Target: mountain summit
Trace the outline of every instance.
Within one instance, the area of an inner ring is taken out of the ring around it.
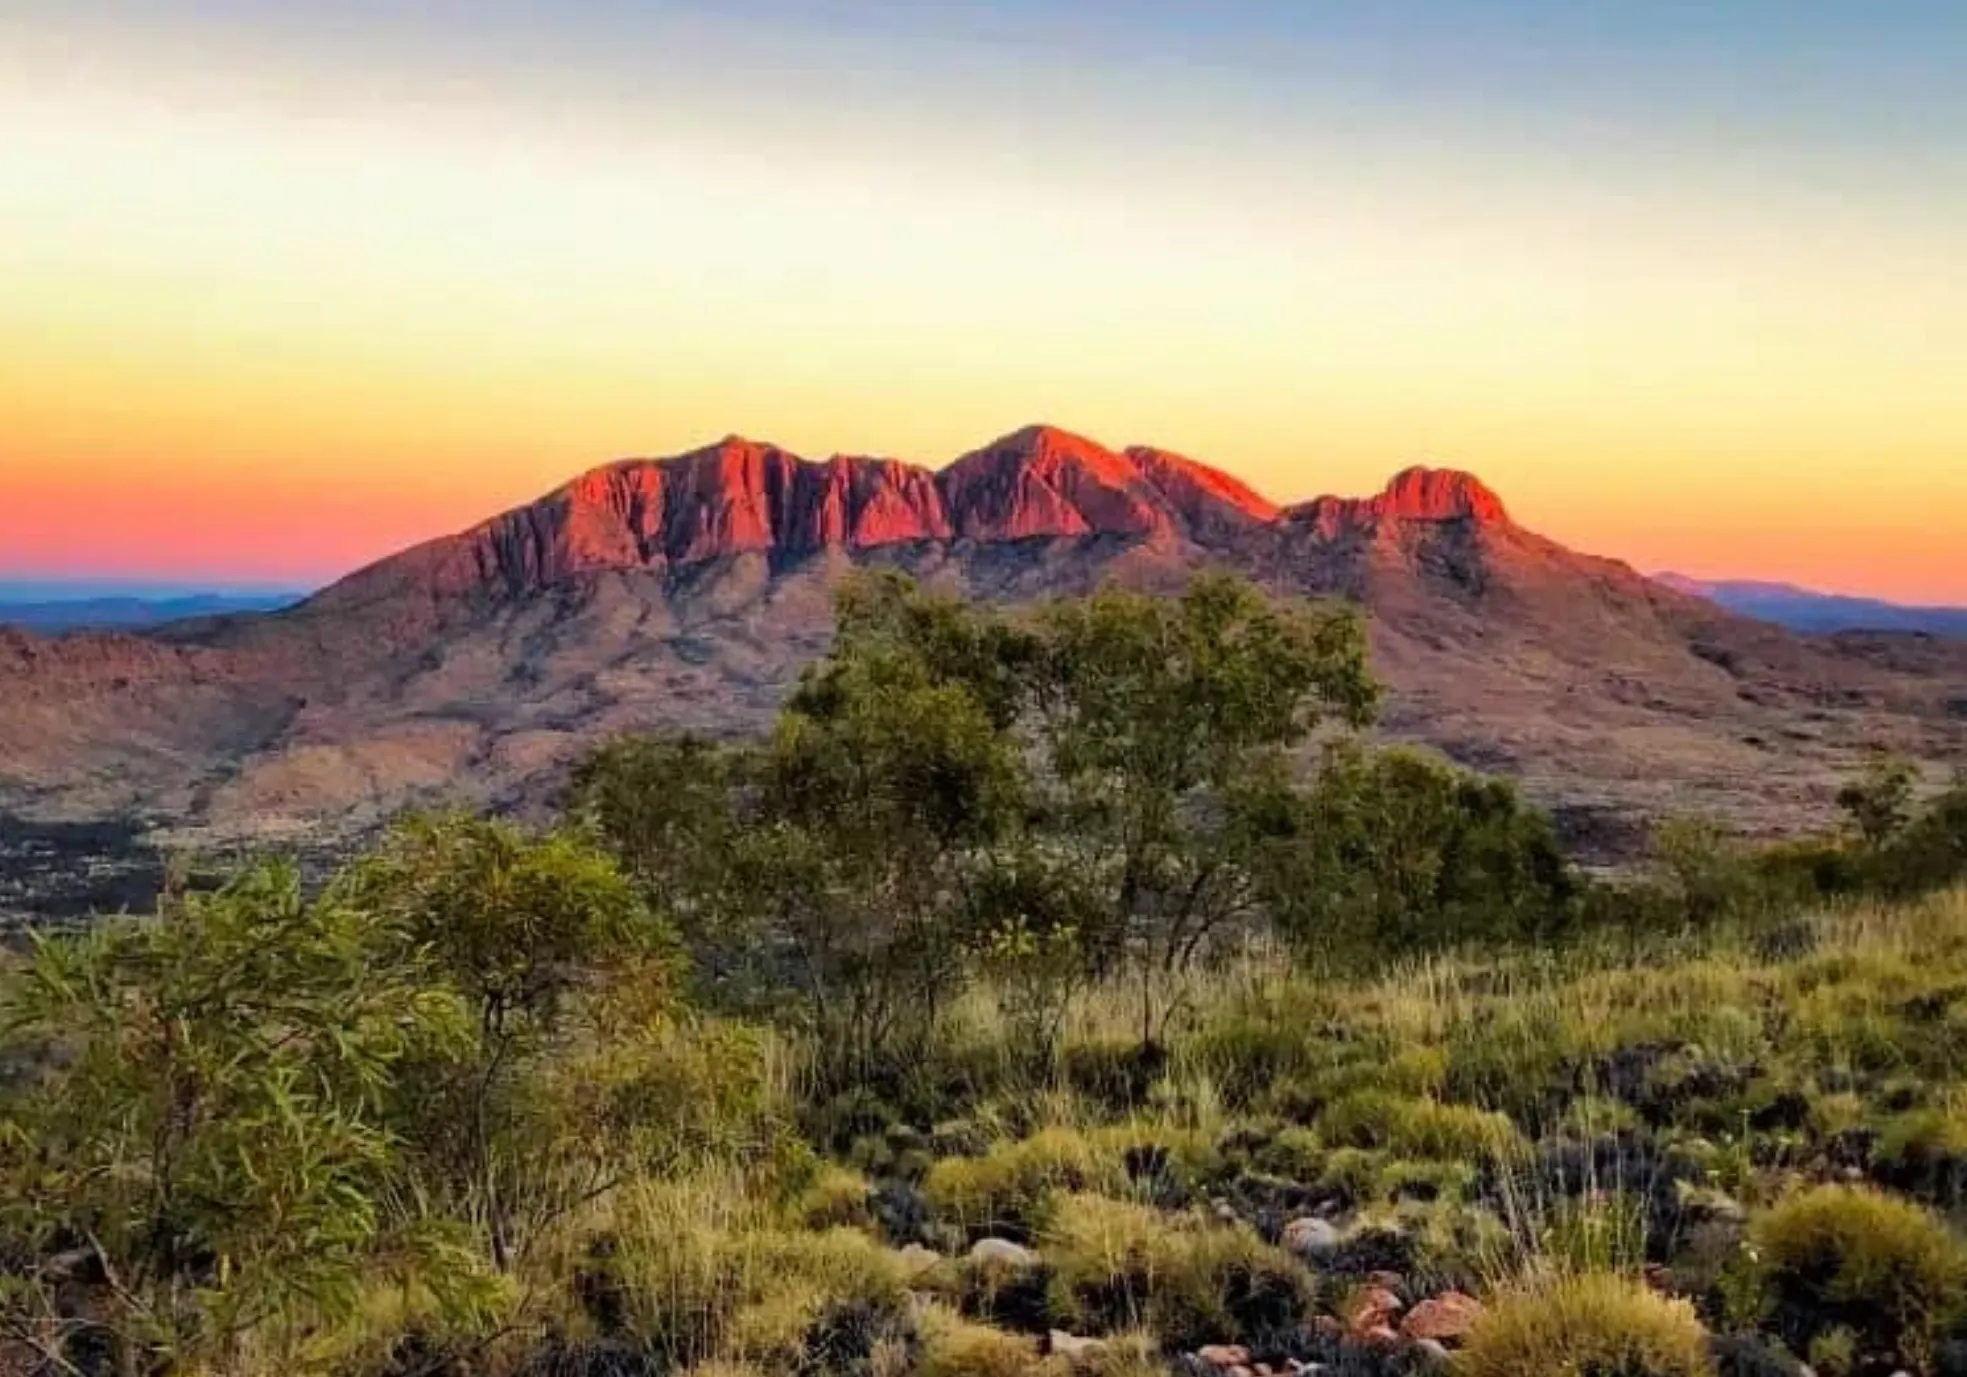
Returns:
[[[1631,850],[1647,818],[1701,804],[1764,832],[1820,823],[1832,812],[1835,787],[1878,742],[1933,760],[1963,749],[1967,645],[1889,637],[1808,638],[1748,619],[1522,529],[1478,478],[1447,469],[1408,468],[1375,494],[1279,505],[1223,471],[1150,446],[1113,449],[1055,426],[1030,426],[979,446],[938,470],[893,459],[843,456],[816,461],[737,435],[671,458],[625,460],[594,469],[535,501],[376,563],[290,610],[177,623],[139,634],[44,638],[0,630],[0,810],[75,819],[136,813],[164,823],[251,833],[274,823],[361,830],[403,805],[461,801],[527,808],[551,797],[567,765],[600,736],[663,727],[722,734],[758,730],[831,636],[831,594],[856,565],[889,565],[948,592],[1017,605],[1109,586],[1170,589],[1204,566],[1238,571],[1277,593],[1351,599],[1369,614],[1375,672],[1390,686],[1382,731],[1521,778],[1588,850]]]
[[[733,437],[671,458],[622,460],[588,472],[536,501],[412,553],[416,574],[453,593],[477,587],[518,594],[609,570],[676,572],[741,555],[761,553],[783,564],[833,549],[851,554],[933,542],[990,544],[1045,539],[1113,538],[1176,547],[1208,547],[1290,522],[1310,522],[1331,538],[1350,530],[1376,530],[1386,522],[1507,522],[1502,503],[1471,474],[1414,467],[1396,476],[1382,493],[1362,500],[1327,498],[1284,509],[1225,472],[1168,451],[1139,446],[1117,451],[1053,426],[1034,424],[966,453],[939,471],[892,459],[846,456],[809,461],[775,445]],[[354,589],[399,583],[396,559],[351,576]]]

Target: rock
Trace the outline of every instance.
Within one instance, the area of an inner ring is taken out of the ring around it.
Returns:
[[[1208,1345],[1196,1350],[1195,1356],[1209,1366],[1226,1371],[1247,1367],[1252,1359],[1249,1350],[1241,1345]]]
[[[1455,1290],[1417,1303],[1402,1319],[1400,1331],[1412,1340],[1442,1344],[1458,1344],[1464,1339],[1484,1308],[1473,1298]]]
[[[1074,1364],[1098,1358],[1108,1349],[1106,1342],[1099,1339],[1072,1335],[1064,1331],[1055,1329],[1050,1331],[1047,1341],[1047,1351],[1051,1354],[1063,1357]]]
[[[1400,1298],[1385,1286],[1369,1285],[1355,1292],[1348,1300],[1343,1313],[1345,1328],[1352,1337],[1364,1339],[1384,1329],[1388,1337],[1393,1337],[1392,1322],[1402,1309]]]
[[[1440,1342],[1430,1338],[1421,1338],[1414,1341],[1413,1349],[1417,1359],[1429,1370],[1446,1370],[1452,1366],[1453,1360],[1449,1349]]]
[[[1028,1248],[1006,1239],[992,1237],[979,1240],[970,1249],[968,1260],[973,1266],[1018,1271],[1030,1270],[1039,1264],[1038,1255]]]
[[[1338,1228],[1326,1219],[1313,1216],[1304,1216],[1292,1220],[1284,1226],[1280,1239],[1284,1248],[1307,1262],[1324,1262],[1335,1256],[1340,1246],[1341,1237]]]

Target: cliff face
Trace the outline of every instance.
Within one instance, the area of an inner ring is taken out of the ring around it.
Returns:
[[[536,502],[352,577],[353,585],[471,585],[515,595],[605,570],[677,570],[749,553],[794,560],[831,548],[860,551],[926,542],[995,542],[1110,536],[1170,546],[1216,546],[1253,532],[1308,523],[1327,539],[1396,522],[1506,522],[1500,501],[1468,474],[1409,469],[1377,496],[1361,500],[1322,499],[1287,512],[1225,473],[1169,452],[1141,447],[1115,451],[1056,428],[1034,425],[971,452],[939,471],[891,459],[837,456],[819,463],[738,436],[675,458],[624,461],[591,471]]]

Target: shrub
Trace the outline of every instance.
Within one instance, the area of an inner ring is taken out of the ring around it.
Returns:
[[[1056,1189],[1081,1190],[1115,1184],[1122,1171],[1119,1155],[1076,1131],[1055,1127],[1017,1142],[998,1146],[980,1157],[942,1159],[932,1166],[922,1182],[923,1195],[936,1215],[972,1233],[1028,1236],[1033,1217],[1045,1193]]]
[[[390,1123],[402,1060],[453,1056],[470,1041],[470,1015],[437,974],[387,923],[333,894],[309,901],[293,866],[248,868],[216,893],[167,898],[153,921],[110,920],[79,934],[44,938],[0,993],[0,1062],[11,1066],[0,1114],[0,1234],[9,1256],[0,1296],[0,1331],[29,1335],[79,1287],[96,1289],[91,1340],[126,1370],[192,1368],[253,1337],[270,1365],[283,1365],[282,1335],[356,1315],[372,1281],[435,1292],[459,1318],[479,1313],[491,1301],[458,1229],[438,1226],[406,1199],[409,1168]],[[73,1369],[57,1350],[50,1367]]]
[[[820,1168],[815,1178],[801,1194],[796,1204],[795,1213],[800,1224],[808,1228],[823,1229],[835,1227],[869,1228],[873,1222],[869,1182],[862,1175],[846,1168],[829,1164]]]
[[[1955,1107],[1912,1110],[1893,1117],[1880,1126],[1873,1156],[1873,1171],[1879,1180],[1899,1190],[1926,1197],[1949,1206],[1961,1197],[1963,1184],[1967,1184],[1967,1119]]]
[[[1469,1106],[1362,1090],[1331,1105],[1318,1125],[1323,1136],[1335,1146],[1384,1147],[1405,1156],[1436,1159],[1480,1159],[1511,1155],[1522,1147],[1522,1138],[1506,1115]]]
[[[1287,1254],[1265,1244],[1244,1226],[1201,1226],[1138,1204],[1081,1194],[1060,1197],[1050,1212],[1041,1235],[1042,1254],[1053,1269],[1052,1308],[1057,1320],[1085,1331],[1106,1333],[1144,1324],[1173,1352],[1207,1343],[1247,1340],[1288,1328],[1299,1320],[1309,1299],[1308,1278]]]
[[[591,1239],[579,1287],[591,1321],[603,1330],[633,1338],[678,1366],[718,1359],[756,1362],[774,1371],[790,1371],[828,1316],[843,1314],[839,1307],[860,1307],[869,1316],[899,1324],[905,1301],[906,1270],[901,1258],[858,1231],[839,1228],[818,1232],[773,1227],[763,1211],[745,1201],[741,1181],[721,1179],[638,1185],[614,1201],[609,1227]]]
[[[1438,950],[1476,942],[1551,941],[1569,932],[1579,887],[1548,816],[1524,804],[1511,783],[1462,771],[1445,761],[1411,749],[1368,751],[1345,741],[1330,749],[1315,785],[1296,811],[1287,841],[1258,873],[1269,890],[1280,932],[1302,954],[1320,958]]]
[[[1911,1203],[1865,1188],[1824,1186],[1793,1197],[1753,1221],[1751,1235],[1779,1334],[1799,1351],[1833,1329],[1848,1328],[1870,1348],[1889,1349],[1917,1365],[1950,1326],[1967,1314],[1967,1249],[1937,1216]]]
[[[1706,1334],[1689,1304],[1657,1295],[1635,1281],[1612,1274],[1587,1272],[1505,1296],[1495,1301],[1476,1322],[1457,1368],[1457,1377],[1524,1377],[1528,1374],[1574,1374],[1613,1377],[1709,1377],[1714,1371]]]
[[[1179,1184],[1211,1168],[1215,1159],[1213,1147],[1197,1133],[1117,1125],[1084,1132],[1066,1128],[1048,1128],[1016,1142],[1000,1145],[980,1157],[945,1159],[932,1164],[922,1182],[922,1192],[931,1209],[942,1219],[975,1236],[993,1233],[1010,1237],[1027,1238],[1045,1197],[1055,1190],[1125,1193],[1131,1189],[1157,1190]]]
[[[922,1316],[922,1348],[917,1377],[1028,1377],[1040,1368],[1035,1341],[966,1319],[942,1307],[932,1306]]]

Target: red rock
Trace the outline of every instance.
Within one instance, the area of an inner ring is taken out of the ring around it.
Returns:
[[[1295,524],[1312,527],[1322,539],[1333,540],[1354,533],[1372,533],[1410,523],[1465,522],[1475,526],[1508,525],[1509,519],[1500,498],[1470,473],[1413,466],[1396,475],[1378,495],[1362,499],[1322,497],[1288,510],[1284,515]]]
[[[1072,536],[1089,534],[1160,535],[1178,530],[1177,514],[1133,462],[1086,439],[1052,427],[1038,426],[1018,431],[959,459],[938,477],[951,525],[959,536],[980,540],[1010,540],[1041,536]]]
[[[626,460],[585,473],[559,490],[452,539],[435,541],[350,578],[354,588],[330,592],[329,599],[358,603],[389,594],[442,596],[486,590],[519,596],[602,570],[667,571],[744,555],[797,559],[828,549],[859,551],[917,542],[992,541],[1100,536],[1150,541],[1186,541],[1222,550],[1266,529],[1311,531],[1326,540],[1418,522],[1505,522],[1501,502],[1469,474],[1414,468],[1397,475],[1379,495],[1358,501],[1327,498],[1285,512],[1227,473],[1167,451],[1138,446],[1119,452],[1055,427],[1033,425],[965,455],[940,472],[896,460],[839,456],[814,464],[779,447],[734,436],[674,458]]]
[[[1277,520],[1281,509],[1232,475],[1182,456],[1147,447],[1130,447],[1123,454],[1191,528],[1261,526]]]
[[[1384,515],[1409,520],[1444,520],[1465,519],[1500,522],[1507,519],[1502,502],[1492,491],[1468,473],[1415,466],[1396,475],[1375,501]]]
[[[1463,1340],[1484,1308],[1473,1298],[1457,1291],[1450,1291],[1416,1304],[1401,1320],[1401,1332],[1411,1339],[1428,1339],[1452,1345]]]
[[[1366,1338],[1383,1328],[1390,1329],[1391,1322],[1401,1311],[1402,1303],[1398,1296],[1384,1286],[1369,1285],[1355,1292],[1347,1301],[1343,1314],[1346,1330],[1355,1337]]]

